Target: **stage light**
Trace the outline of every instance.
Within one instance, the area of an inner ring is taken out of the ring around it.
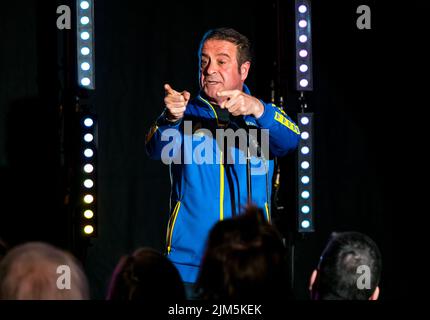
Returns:
[[[84,40],[88,40],[90,38],[90,34],[87,32],[82,32],[81,35],[81,39]]]
[[[304,199],[308,199],[310,195],[311,194],[307,191],[303,191],[301,194],[301,197]]]
[[[302,112],[298,114],[298,123],[301,134],[301,138],[299,142],[299,152],[297,157],[298,175],[297,179],[298,183],[297,187],[298,193],[297,192],[298,197],[297,201],[298,229],[299,232],[312,232],[315,230],[314,225],[314,220],[313,197],[313,143],[312,139],[313,125],[313,114]]]
[[[308,86],[308,80],[304,79],[303,79],[301,80],[300,81],[300,87],[304,88]]]
[[[81,85],[87,87],[91,84],[91,80],[88,78],[85,77],[81,79]]]
[[[93,0],[83,1],[77,0],[77,14],[76,18],[77,24],[77,54],[77,80],[80,87],[89,90],[95,90],[95,70],[94,66],[95,62],[94,50],[95,46],[94,29],[94,9]]]
[[[299,37],[299,41],[302,43],[305,43],[307,40],[307,36],[306,35],[302,35]]]
[[[87,142],[92,142],[94,138],[92,134],[89,133],[84,135],[84,140]]]
[[[90,128],[94,123],[93,119],[91,118],[85,118],[83,122],[85,126],[85,127]]]
[[[93,157],[94,153],[92,149],[85,149],[84,152],[85,157],[89,158]]]
[[[83,62],[81,65],[81,69],[84,71],[88,71],[90,68],[90,64],[87,62]]]
[[[92,188],[94,185],[94,184],[93,180],[89,179],[86,179],[84,182],[84,186],[88,189]]]
[[[87,173],[92,173],[94,169],[93,165],[89,164],[86,164],[84,167],[84,171]]]
[[[80,5],[81,9],[85,10],[89,8],[90,5],[88,1],[80,1]]]
[[[312,58],[312,51],[311,18],[311,13],[310,0],[295,0],[295,20],[296,26],[295,31],[296,45],[295,43],[296,53],[296,89],[299,91],[313,91]]]
[[[303,161],[301,164],[301,168],[304,169],[308,169],[310,165],[308,161]]]
[[[310,222],[307,220],[303,220],[301,224],[301,227],[304,229],[306,229],[310,227]]]
[[[88,195],[85,195],[83,199],[86,204],[90,204],[94,201],[94,197],[90,194],[86,194]]]
[[[305,64],[301,64],[299,68],[300,72],[306,72],[308,70],[308,66]]]
[[[301,178],[301,182],[304,184],[308,184],[310,180],[308,176],[304,176]]]
[[[91,235],[94,231],[94,227],[91,225],[86,225],[84,228],[84,233],[88,235]]]
[[[82,25],[87,25],[90,21],[88,17],[86,16],[85,16],[81,18],[80,21]]]
[[[85,56],[90,54],[90,49],[87,47],[83,47],[81,50],[81,54]]]
[[[306,50],[300,50],[299,52],[299,56],[303,58],[306,58],[308,54],[308,51]]]
[[[305,125],[309,124],[309,118],[305,116],[301,118],[300,121],[303,125]]]
[[[298,10],[300,13],[306,13],[307,9],[308,8],[304,5],[299,5]]]
[[[87,219],[92,219],[94,217],[94,213],[93,211],[88,209],[89,210],[85,210],[84,213],[84,217]]]

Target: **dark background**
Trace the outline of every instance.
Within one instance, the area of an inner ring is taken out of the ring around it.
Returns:
[[[425,62],[429,59],[425,44],[428,29],[426,17],[430,5],[423,2],[347,1],[313,1],[313,41],[314,91],[308,95],[309,107],[315,114],[315,193],[316,233],[296,240],[295,291],[298,299],[307,299],[307,280],[331,231],[354,230],[364,232],[377,242],[383,254],[383,266],[381,299],[413,298],[411,291],[418,282],[423,251],[419,251],[427,229],[423,219],[428,212],[415,179],[424,177],[426,144],[416,143],[425,130],[426,91],[428,82]],[[91,242],[84,264],[90,281],[93,298],[104,298],[108,278],[120,256],[142,246],[150,246],[163,251],[168,212],[169,186],[168,168],[162,164],[149,160],[144,151],[145,132],[163,108],[163,84],[167,82],[179,90],[188,90],[194,95],[198,93],[197,52],[199,40],[208,28],[230,26],[247,35],[254,44],[255,58],[248,84],[255,95],[268,101],[270,97],[270,79],[280,79],[280,91],[286,99],[286,112],[295,118],[298,110],[297,93],[294,89],[293,33],[291,1],[280,4],[281,33],[277,35],[275,1],[203,1],[199,4],[172,2],[96,1],[96,74],[97,88],[93,100],[99,123],[98,175],[99,237]],[[0,235],[11,245],[30,240],[44,240],[68,249],[68,218],[62,207],[64,191],[59,134],[58,110],[64,65],[58,55],[64,35],[71,31],[56,30],[56,8],[62,1],[5,1],[0,10]],[[289,209],[294,206],[294,153],[282,161],[283,169],[282,200]],[[366,3],[372,10],[372,30],[357,30],[357,6]],[[277,217],[283,223],[295,212],[287,211]],[[279,69],[272,66],[277,55],[281,58]]]

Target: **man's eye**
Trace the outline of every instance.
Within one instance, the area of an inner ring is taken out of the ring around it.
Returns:
[[[208,62],[206,60],[202,60],[201,63],[202,67],[203,66],[207,65]]]
[[[222,65],[226,63],[226,61],[221,60],[217,62],[220,63],[218,64]]]

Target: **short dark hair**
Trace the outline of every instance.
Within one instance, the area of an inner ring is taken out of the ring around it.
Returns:
[[[211,40],[224,40],[232,43],[236,45],[237,49],[237,60],[239,68],[243,63],[248,61],[251,62],[252,60],[251,46],[248,38],[237,31],[231,28],[215,28],[217,29],[212,29],[206,32],[202,39],[200,43],[198,54],[201,56],[203,46],[206,41]]]
[[[320,300],[368,300],[378,285],[380,278],[382,265],[380,252],[377,246],[373,240],[364,234],[357,232],[344,232],[340,233],[332,233],[331,237],[321,256],[318,268],[318,277],[316,283],[316,290]],[[358,289],[357,282],[361,274],[357,272],[359,266],[363,265],[369,267],[371,274],[370,285],[370,289]]]

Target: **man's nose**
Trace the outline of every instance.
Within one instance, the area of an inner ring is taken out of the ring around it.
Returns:
[[[215,63],[209,62],[207,66],[205,72],[206,70],[206,74],[210,75],[216,73],[217,71],[217,67]]]

